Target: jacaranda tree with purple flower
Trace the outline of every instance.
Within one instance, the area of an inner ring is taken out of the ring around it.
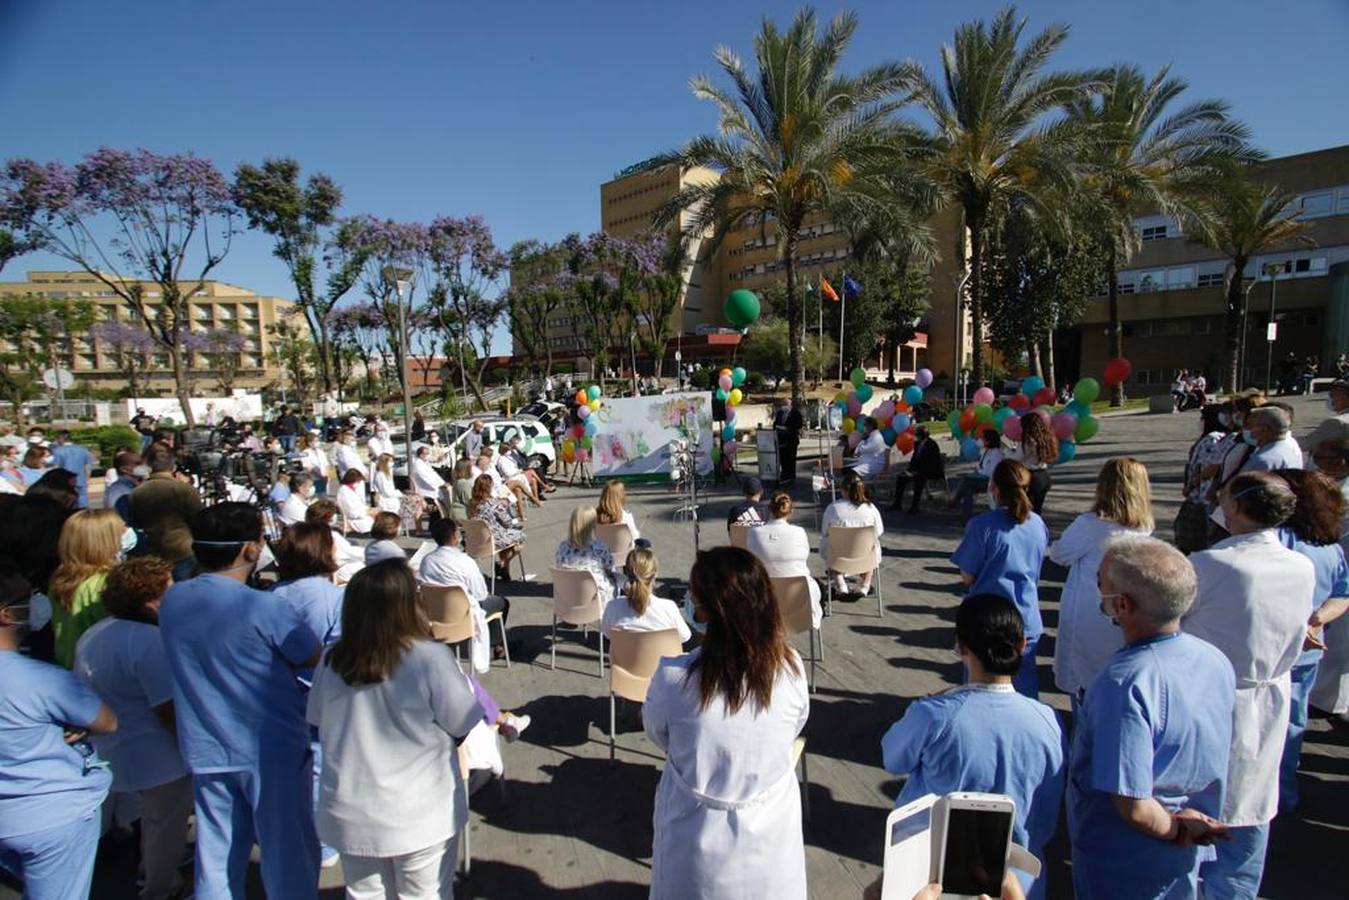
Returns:
[[[433,220],[427,230],[428,239],[426,265],[428,309],[433,313],[446,337],[446,347],[455,349],[454,357],[461,370],[461,383],[466,382],[480,407],[486,409],[482,383],[490,361],[493,338],[504,317],[507,305],[505,294],[498,291],[496,283],[507,268],[508,258],[495,244],[488,224],[479,215],[459,218],[441,216]]]
[[[107,319],[92,326],[90,333],[97,347],[116,359],[118,367],[126,375],[131,398],[142,396],[141,376],[150,367],[157,344],[155,340],[144,327],[133,323]]]
[[[135,311],[170,361],[178,397],[188,424],[194,424],[183,341],[190,332],[189,303],[204,289],[207,276],[224,260],[232,244],[236,211],[229,184],[211,162],[188,154],[159,154],[146,150],[127,151],[104,147],[91,153],[73,167],[60,162],[41,163],[21,158],[8,160],[0,174],[0,224],[31,245],[62,257],[92,275]]]

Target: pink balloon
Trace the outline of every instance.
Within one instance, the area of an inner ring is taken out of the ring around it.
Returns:
[[[727,441],[723,443],[723,456],[730,456],[733,460],[738,448],[738,441]]]
[[[1040,407],[1033,411],[1037,415],[1044,421],[1046,425],[1050,425],[1052,421],[1052,413],[1048,408]]]
[[[879,420],[883,419],[888,421],[894,417],[895,411],[895,405],[892,400],[888,400],[878,406],[873,415]]]
[[[586,462],[589,456],[589,451],[584,448],[577,448],[575,451],[575,459],[580,462]]]
[[[849,415],[855,418],[861,413],[861,403],[854,394],[849,397],[847,405]]]
[[[736,410],[734,406],[728,404],[726,408],[724,421],[729,424],[735,420],[736,416]]]
[[[1009,416],[1004,420],[1002,428],[1003,434],[1009,439],[1013,441],[1020,441],[1022,436],[1022,424],[1020,418],[1016,416]]]
[[[996,398],[996,396],[991,388],[986,386],[980,388],[973,393],[973,402],[976,404],[992,404]]]
[[[577,417],[583,420],[587,419],[591,413],[591,408],[587,405],[582,405],[577,407]]]
[[[721,375],[718,380],[718,385],[724,390],[729,392],[733,386],[733,378],[729,375]]]
[[[1077,426],[1077,418],[1070,413],[1062,412],[1053,416],[1051,420],[1051,427],[1055,435],[1062,440],[1070,439],[1075,433]]]
[[[851,449],[855,449],[862,439],[862,435],[855,431],[848,435],[848,444]]]

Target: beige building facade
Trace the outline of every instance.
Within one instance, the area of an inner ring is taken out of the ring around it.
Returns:
[[[307,335],[299,310],[290,300],[260,295],[246,289],[211,279],[189,303],[191,327],[194,332],[235,331],[243,341],[233,387],[255,389],[276,385],[282,372],[271,358],[271,326],[293,317],[293,323]],[[137,326],[140,322],[137,312],[96,276],[79,271],[30,271],[23,282],[0,282],[0,295],[41,297],[56,301],[84,300],[94,305],[98,322],[115,321]],[[58,363],[72,372],[78,382],[105,389],[121,389],[128,385],[127,373],[117,349],[98,339],[96,331],[64,339],[57,348]],[[173,392],[173,379],[167,352],[158,348],[149,353],[140,382],[165,396]],[[198,391],[214,394],[219,387],[218,376],[203,353],[196,353],[191,371]],[[153,314],[161,289],[153,282],[140,282],[148,306]]]

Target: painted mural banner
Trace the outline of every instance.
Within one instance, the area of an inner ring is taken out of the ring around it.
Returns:
[[[635,478],[670,477],[670,446],[672,442],[698,440],[697,468],[700,474],[710,473],[712,466],[711,449],[713,444],[711,396],[706,391],[608,399],[589,419],[597,421],[597,429],[592,441],[591,458],[594,474],[598,477]]]

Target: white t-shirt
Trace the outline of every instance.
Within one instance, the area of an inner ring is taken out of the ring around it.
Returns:
[[[322,842],[347,854],[385,857],[410,853],[447,840],[466,825],[468,806],[456,760],[455,739],[462,740],[484,715],[450,648],[429,640],[418,640],[403,656],[390,677],[381,683],[350,686],[324,662],[317,670],[307,703],[307,720],[316,727],[324,750],[316,824]]]
[[[76,646],[74,673],[96,693],[119,718],[116,732],[89,736],[100,757],[109,763],[113,776],[113,790],[131,792],[157,787],[187,775],[173,732],[158,719],[152,709],[173,700],[173,679],[158,627],[151,624],[107,617],[82,634]]]
[[[691,632],[678,605],[671,600],[653,595],[649,599],[647,609],[639,617],[629,604],[628,597],[621,595],[605,605],[601,621],[601,631],[607,636],[614,630],[641,632],[653,632],[665,630],[677,630],[682,643],[690,640]]]

